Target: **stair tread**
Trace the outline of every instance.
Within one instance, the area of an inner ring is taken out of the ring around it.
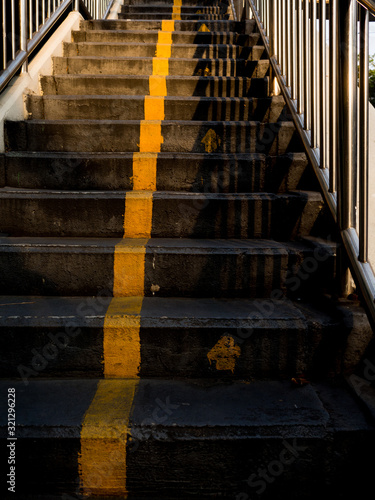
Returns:
[[[107,429],[112,427],[116,418],[121,418],[121,410],[127,397],[125,388],[137,385],[137,390],[133,400],[129,426],[134,436],[141,441],[150,437],[139,428],[161,428],[165,431],[152,437],[158,441],[168,441],[192,439],[198,434],[201,440],[208,440],[219,436],[239,440],[246,436],[255,439],[271,439],[275,437],[300,437],[325,439],[330,435],[343,432],[374,431],[374,425],[366,420],[366,416],[346,387],[333,386],[328,383],[313,383],[297,388],[288,381],[233,381],[229,383],[203,380],[164,380],[142,379],[138,381],[120,379],[102,381],[110,394],[112,388],[123,387],[125,391],[116,396],[116,411],[108,409],[96,437],[105,439]],[[27,386],[21,381],[11,381],[17,396],[17,438],[31,437],[66,438],[79,438],[84,415],[94,396],[100,379],[30,380]],[[170,416],[161,422],[152,415],[158,400],[172,404]],[[5,402],[9,381],[0,380],[1,397]],[[7,427],[6,417],[3,411],[0,428],[1,434],[5,434]]]
[[[242,200],[249,199],[270,201],[280,199],[292,199],[301,198],[307,201],[322,200],[322,195],[317,191],[295,191],[284,193],[268,193],[264,192],[256,193],[247,192],[225,193],[207,193],[176,191],[167,191],[161,190],[153,192],[153,198],[166,199],[166,198],[179,199],[185,199],[230,200]],[[136,193],[141,199],[144,195],[147,199],[150,191],[121,190],[69,190],[57,189],[53,190],[43,189],[19,188],[6,186],[0,189],[0,198],[7,198],[11,197],[18,198],[66,198],[118,198],[123,199],[127,193]]]
[[[141,324],[149,328],[168,327],[175,328],[179,326],[214,327],[225,324],[232,324],[240,320],[254,325],[258,323],[267,328],[278,329],[282,321],[287,322],[293,322],[294,327],[300,329],[304,327],[305,316],[297,304],[288,299],[278,300],[271,299],[221,298],[143,297],[142,302],[142,313]],[[103,318],[107,315],[106,310],[112,300],[116,301],[116,312],[112,316],[136,316],[137,314],[132,307],[134,303],[134,297],[119,297],[115,299],[104,296],[99,297],[101,312],[95,311],[90,308],[90,304],[95,300],[91,297],[14,296],[0,296],[0,327],[18,326],[16,327],[56,327],[63,326],[67,320],[71,321],[82,326],[103,326]],[[260,311],[268,310],[268,317],[260,317]],[[88,304],[85,308],[79,307],[83,304]]]

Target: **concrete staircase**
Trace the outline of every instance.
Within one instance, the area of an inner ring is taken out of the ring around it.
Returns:
[[[185,0],[181,3],[134,0],[123,6],[118,20],[85,21],[64,47],[64,56],[54,58],[54,75],[41,77],[41,94],[24,97],[29,120],[6,123],[5,186],[0,192],[1,221],[0,254],[1,397],[6,409],[8,388],[16,388],[16,498],[164,498],[219,497],[243,500],[258,498],[310,499],[322,492],[348,499],[370,485],[375,422],[342,380],[355,371],[371,334],[358,303],[332,301],[335,275],[335,230],[282,97],[269,94],[269,64],[254,21],[234,22],[227,2]],[[6,412],[2,412],[1,436],[8,438]],[[15,498],[6,488],[4,498]]]

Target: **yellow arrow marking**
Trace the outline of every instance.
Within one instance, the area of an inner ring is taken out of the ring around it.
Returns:
[[[240,355],[241,351],[240,347],[235,345],[234,339],[230,336],[223,336],[212,349],[211,349],[207,355],[210,365],[214,360],[216,363],[216,369],[221,371],[222,370],[228,370],[233,373],[235,368],[236,360]]]
[[[210,32],[210,31],[207,26],[206,24],[202,24],[199,29],[198,31],[201,32]]]
[[[217,150],[221,143],[221,139],[212,128],[206,134],[200,143],[204,144],[206,152],[210,153],[216,150]]]

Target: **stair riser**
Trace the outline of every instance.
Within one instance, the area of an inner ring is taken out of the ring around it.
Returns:
[[[162,30],[162,20],[107,20],[103,21],[99,20],[89,21],[84,21],[81,23],[82,29],[91,30],[101,30],[105,29],[112,30]],[[245,33],[245,28],[242,22],[227,21],[205,20],[190,21],[186,20],[174,20],[174,31],[196,31],[203,30],[208,31],[202,26],[204,25],[212,32],[228,32]],[[249,34],[256,31],[256,26],[255,22],[246,23],[246,32]]]
[[[260,34],[253,34],[249,35],[223,32],[218,33],[204,32],[172,32],[172,44],[205,44],[232,44],[242,46],[251,47],[255,45],[261,44]],[[74,31],[72,34],[72,41],[77,43],[80,42],[89,42],[122,43],[152,43],[156,44],[158,41],[158,31],[116,31],[104,30],[102,31]]]
[[[220,248],[171,249],[164,247],[146,247],[144,291],[145,296],[178,297],[242,297],[257,298],[270,297],[275,290],[285,292],[288,282],[296,291],[297,274],[303,258],[313,256],[298,252],[289,255],[284,248],[235,250]],[[88,244],[84,239],[80,246],[72,247],[67,243],[63,245],[47,245],[43,243],[33,246],[19,244],[0,248],[0,265],[4,272],[0,285],[0,294],[89,296],[94,296],[103,288],[113,290],[114,246],[113,240],[107,241],[101,246]],[[324,284],[328,286],[332,275],[332,259],[326,260],[316,269],[314,261],[314,273],[308,274],[309,280],[300,282],[297,292],[303,294],[303,286],[312,286],[324,278]],[[139,256],[144,254],[141,247]],[[160,287],[156,293],[155,288]]]
[[[158,423],[173,420],[173,409],[181,406],[173,400],[156,398],[158,402],[165,407],[168,414],[154,402],[155,419],[147,418],[146,422],[155,420],[154,426],[139,423],[129,427],[135,441],[127,443],[126,460],[126,483],[130,498],[144,500],[148,497],[166,500],[194,497],[199,490],[199,498],[211,498],[218,490],[222,498],[233,499],[233,492],[247,500],[257,491],[265,491],[264,499],[269,500],[277,497],[310,500],[318,495],[323,490],[330,495],[344,498],[347,492],[354,496],[358,484],[348,478],[347,467],[353,472],[354,477],[359,479],[366,489],[370,489],[371,466],[362,454],[367,448],[369,456],[374,445],[373,433],[362,431],[337,432],[334,438],[327,440],[323,436],[306,438],[292,432],[281,429],[276,437],[254,436],[241,436],[241,429],[237,431],[240,436],[233,436],[234,432],[229,426],[214,431],[214,435],[206,438],[199,434],[187,440],[184,436],[189,432],[184,426],[180,431],[184,438],[178,438],[179,427],[175,432],[159,428]],[[16,489],[24,499],[34,498],[44,494],[48,498],[76,498],[80,491],[78,458],[81,450],[81,444],[77,429],[73,428],[71,437],[54,435],[48,438],[21,438],[17,444],[17,455],[21,456],[17,470],[26,480]],[[96,484],[106,484],[105,479],[112,471],[111,462],[97,474]],[[106,443],[99,439],[98,449],[105,449]],[[172,410],[164,405],[167,400],[172,406]],[[103,490],[101,498],[109,498]],[[200,433],[209,433],[205,427]],[[3,449],[8,450],[4,439]],[[211,465],[220,463],[220,468]],[[173,457],[173,468],[169,465]],[[343,478],[347,478],[343,487]]]
[[[98,77],[74,75],[67,75],[62,77],[41,76],[41,87],[44,94],[77,95],[149,95],[149,77],[130,77],[122,76],[115,77],[99,75]],[[242,97],[268,97],[268,78],[254,78],[250,79],[244,78],[219,77],[171,78],[166,77],[167,95],[172,96]]]
[[[307,161],[304,155],[292,155],[275,158],[253,157],[245,156],[241,158],[197,155],[197,157],[166,155],[159,155],[157,166],[157,189],[171,191],[216,192],[285,192],[301,188],[311,189],[310,177],[305,184],[302,179],[306,176]],[[6,156],[6,177],[8,186],[24,188],[54,189],[83,190],[103,190],[132,189],[133,185],[131,181],[133,157],[132,153],[125,153],[120,156],[102,157],[83,157],[71,155],[65,156],[21,153],[18,155],[10,154]]]
[[[171,13],[173,9],[173,5],[153,5],[152,3],[145,5],[123,5],[121,8],[121,13],[136,12],[151,12],[155,11],[158,13]],[[229,11],[228,7],[223,8],[219,6],[188,6],[184,5],[180,8],[182,13],[190,13],[194,14],[205,13],[224,14]]]
[[[53,70],[55,75],[61,74],[94,75],[153,75],[153,58],[123,58],[113,59],[109,58],[79,57],[55,57],[53,61]],[[269,60],[255,61],[249,61],[229,59],[195,59],[169,59],[168,64],[168,74],[172,76],[240,76],[248,78],[252,77],[261,78],[267,76],[269,69]]]
[[[224,153],[235,152],[247,153],[255,152],[275,155],[291,151],[301,150],[298,136],[292,123],[288,122],[280,122],[276,124],[261,124],[254,122],[163,122],[161,126],[162,144],[158,143],[158,148],[164,151],[200,153],[209,152]],[[104,121],[100,123],[93,121],[77,123],[73,121],[62,121],[50,122],[33,120],[25,122],[6,122],[6,142],[8,150],[23,151],[85,151],[100,152],[123,151],[139,151],[140,135],[140,122]]]
[[[284,101],[280,99],[243,99],[228,100],[220,99],[171,99],[165,98],[164,103],[165,120],[197,120],[250,121],[275,122],[286,117],[286,107]],[[27,96],[26,105],[29,118],[54,120],[65,119],[87,119],[136,120],[145,116],[144,97],[127,98],[111,97],[98,99],[90,97],[78,99],[77,98],[63,99],[53,98],[49,99],[38,96]]]
[[[318,199],[309,201],[301,197],[273,197],[269,196],[256,198],[243,195],[237,199],[230,195],[227,199],[221,199],[216,196],[199,195],[193,196],[173,195],[169,193],[155,193],[153,197],[152,229],[151,236],[165,238],[270,238],[278,240],[286,240],[309,235],[316,224],[322,210],[322,202]],[[34,194],[14,196],[10,195],[0,197],[0,208],[2,215],[0,232],[12,236],[105,237],[121,238],[124,233],[124,226],[125,193],[116,195],[112,192],[108,195],[79,195],[67,196]]]
[[[128,44],[124,43],[112,44],[108,42],[104,44],[82,42],[84,43],[64,43],[64,57],[82,56],[87,57],[128,57],[132,58],[141,57],[156,57],[156,44],[148,43],[139,45],[138,43]],[[231,45],[184,45],[172,45],[171,50],[171,57],[176,58],[213,59],[218,58],[231,59],[256,60],[261,59],[265,53],[263,46],[246,47]]]
[[[138,12],[134,13],[130,12],[128,13],[118,13],[118,20],[126,20],[131,19],[138,20],[142,19],[149,20],[171,20],[177,17],[171,13],[164,13],[150,12],[142,13]],[[186,13],[182,13],[178,15],[179,20],[193,21],[200,20],[203,22],[215,20],[219,21],[224,20],[229,20],[229,15],[215,14],[200,14]]]
[[[141,360],[140,376],[149,378],[153,377],[210,378],[244,379],[290,378],[299,373],[311,373],[313,369],[312,360],[319,343],[313,331],[306,342],[308,333],[301,321],[297,320],[268,322],[264,319],[266,326],[256,326],[251,322],[243,321],[241,327],[228,326],[224,327],[214,326],[182,328],[178,324],[173,325],[171,321],[168,327],[141,327],[139,333],[141,348]],[[1,361],[0,377],[10,377],[19,378],[24,372],[26,380],[54,377],[97,378],[103,377],[103,327],[89,328],[78,325],[73,327],[70,320],[70,326],[63,325],[59,328],[45,327],[1,328]],[[207,355],[223,336],[232,337],[240,349],[240,354],[236,361],[233,371],[218,369],[215,361],[210,362]],[[35,373],[29,375],[20,369],[20,365],[32,369]],[[281,334],[275,325],[282,329]]]

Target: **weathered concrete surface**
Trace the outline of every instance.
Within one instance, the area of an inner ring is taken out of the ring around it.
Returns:
[[[236,154],[158,153],[157,189],[169,191],[214,192],[253,192],[282,193],[296,189],[307,190],[315,186],[317,181],[313,177],[304,153],[291,153],[272,158],[262,154]],[[132,189],[132,153],[96,153],[68,152],[64,153],[30,152],[8,152],[3,159],[8,186],[33,189],[60,189],[62,185],[69,190],[86,189],[93,190],[102,189],[111,190]]]
[[[222,383],[199,380],[187,382],[143,379],[139,381],[130,418],[130,433],[132,437],[127,446],[128,487],[134,494],[165,498],[178,495],[183,498],[210,495],[213,487],[225,498],[233,498],[233,494],[253,494],[265,483],[265,498],[274,498],[275,492],[290,491],[291,498],[310,499],[323,489],[344,499],[340,492],[353,493],[358,490],[358,480],[362,486],[370,486],[372,465],[368,458],[374,445],[374,427],[345,389],[324,384],[314,384],[299,388],[291,387],[289,382]],[[79,448],[80,427],[84,412],[96,389],[97,380],[32,381],[26,388],[22,383],[15,383],[18,405],[18,436],[17,451],[20,457],[18,467],[19,475],[27,468],[28,473],[19,487],[19,492],[27,494],[65,494],[77,491],[78,481],[74,473],[75,457]],[[262,479],[263,468],[268,475],[273,481]],[[2,416],[2,433],[5,433],[5,417]],[[0,393],[4,397],[8,384]]]

